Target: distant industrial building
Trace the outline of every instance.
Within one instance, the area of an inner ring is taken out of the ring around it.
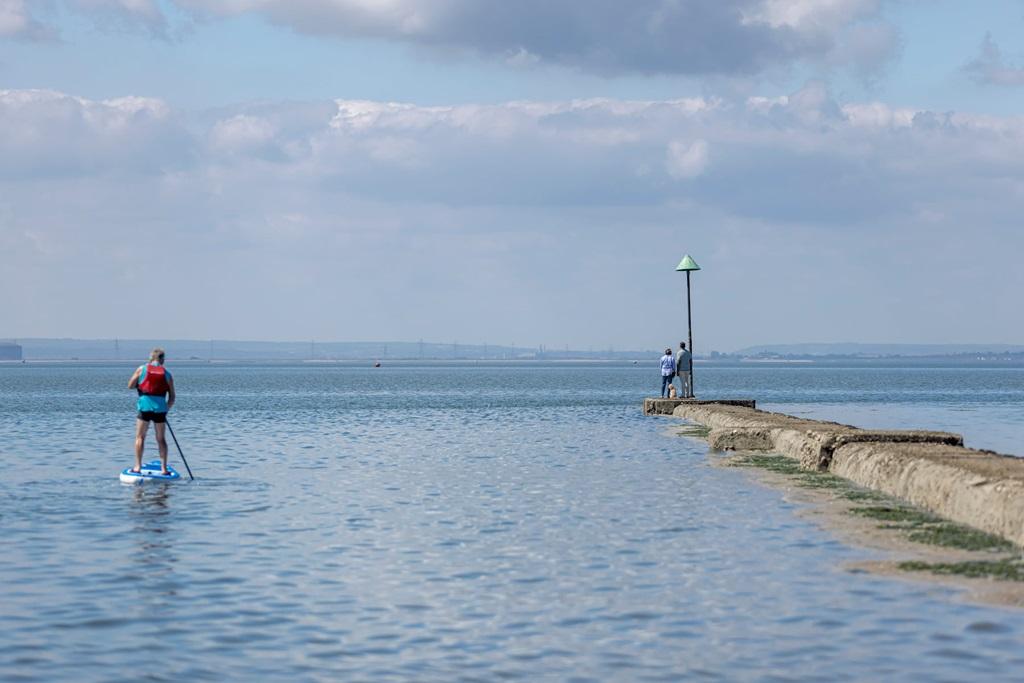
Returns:
[[[23,359],[23,350],[21,346],[17,344],[8,342],[0,342],[0,361],[19,361]]]

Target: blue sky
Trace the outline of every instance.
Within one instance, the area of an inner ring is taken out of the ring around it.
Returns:
[[[0,337],[37,336],[459,341],[578,347],[661,348],[684,332],[682,279],[671,270],[685,252],[702,264],[694,293],[697,352],[765,343],[812,341],[1021,343],[1024,337],[1020,306],[1024,165],[1024,1],[968,3],[945,0],[691,0],[500,2],[496,0],[0,0],[0,288],[22,295],[0,299]]]

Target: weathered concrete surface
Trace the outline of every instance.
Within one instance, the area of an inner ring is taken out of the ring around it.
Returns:
[[[644,401],[644,415],[671,415],[676,407],[683,404],[694,405],[730,405],[741,406],[753,409],[755,406],[755,401],[746,399],[724,400],[702,400],[690,398],[646,398]]]
[[[913,430],[863,430],[849,425],[806,419],[737,406],[717,406],[709,402],[700,404],[685,403],[677,406],[672,414],[710,427],[709,441],[712,447],[721,450],[770,450],[799,460],[804,468],[826,470],[835,450],[844,444],[858,442],[910,443],[933,443],[951,445],[964,445],[961,435],[944,432]]]
[[[826,470],[860,484],[902,499],[954,521],[995,534],[1024,547],[1024,459],[964,448],[961,435],[945,432],[910,430],[865,430],[841,424],[804,419],[737,406],[687,402],[676,405],[672,414],[712,428],[708,437],[711,447],[722,450],[757,450],[774,452],[796,459],[807,469]]]
[[[837,475],[908,501],[942,516],[1000,536],[1020,546],[1024,546],[1024,459],[960,447],[917,443],[849,443],[838,448],[833,454],[830,471]]]

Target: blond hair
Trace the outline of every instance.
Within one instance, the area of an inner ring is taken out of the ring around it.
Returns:
[[[156,361],[163,364],[165,356],[165,352],[163,348],[159,347],[155,347],[151,352],[150,357],[150,362]]]

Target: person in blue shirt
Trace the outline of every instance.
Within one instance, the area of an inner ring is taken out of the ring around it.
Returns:
[[[135,450],[135,462],[133,472],[141,471],[145,440],[150,422],[154,423],[156,436],[162,467],[162,474],[167,474],[168,447],[165,436],[167,414],[175,401],[174,383],[170,371],[164,367],[165,353],[162,348],[154,348],[148,363],[136,369],[128,384],[128,389],[136,389],[138,393]]]
[[[675,358],[673,357],[671,348],[666,348],[665,352],[660,361],[662,378],[661,397],[665,398],[667,394],[667,387],[671,385],[676,374]]]

